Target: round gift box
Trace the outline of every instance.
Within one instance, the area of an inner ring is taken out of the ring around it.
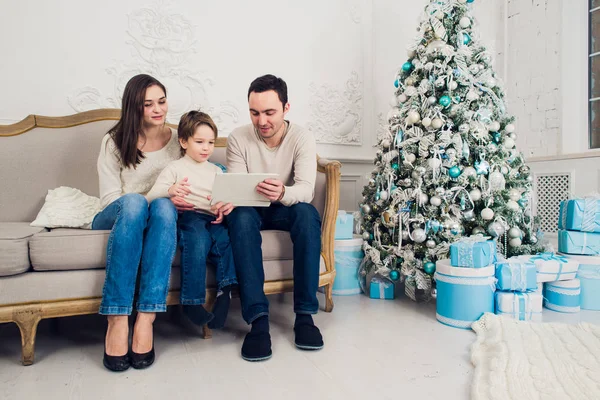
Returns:
[[[580,281],[581,289],[580,300],[581,298],[581,309],[600,311],[600,257],[596,256],[588,256],[568,255],[565,257],[578,261],[580,264],[579,269],[577,273],[577,277]]]
[[[437,288],[436,315],[437,320],[443,324],[458,328],[469,329],[473,322],[477,321],[486,312],[494,313],[495,271],[495,266],[491,265],[483,268],[474,268],[452,267],[449,260],[439,260],[436,264],[436,272],[434,276]]]
[[[580,282],[578,278],[566,281],[548,282],[544,284],[544,307],[554,311],[566,313],[576,313],[580,311]]]
[[[359,294],[362,292],[359,284],[358,269],[364,257],[364,253],[362,249],[363,240],[359,235],[354,235],[353,239],[341,240],[335,240],[334,245],[334,249],[336,276],[334,281],[332,293],[335,295],[350,295]]]

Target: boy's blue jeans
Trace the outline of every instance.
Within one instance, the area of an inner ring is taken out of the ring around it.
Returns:
[[[205,303],[206,295],[206,263],[208,259],[216,268],[216,278],[218,289],[232,285],[237,284],[236,274],[231,246],[227,229],[223,224],[212,224],[216,217],[210,215],[191,211],[186,211],[179,215],[178,224],[178,235],[181,252],[181,284],[180,301],[182,305],[196,305]]]
[[[99,313],[105,315],[131,315],[138,270],[140,270],[140,283],[137,310],[143,312],[166,312],[166,300],[168,292],[171,266],[176,249],[176,234],[177,212],[172,202],[166,198],[159,198],[149,204],[144,196],[139,194],[125,194],[110,204],[94,218],[92,225],[93,230],[111,230],[107,247],[106,275]]]

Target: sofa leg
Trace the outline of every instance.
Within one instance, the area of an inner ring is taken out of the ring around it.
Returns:
[[[333,284],[329,284],[324,286],[325,302],[325,311],[328,312],[332,312],[333,308],[334,308],[333,297],[333,292],[332,294],[333,288]]]
[[[13,318],[21,333],[22,349],[22,363],[24,366],[33,365],[34,360],[35,343],[38,323],[41,319],[41,312],[39,309],[31,308],[29,309],[22,309],[13,313]]]

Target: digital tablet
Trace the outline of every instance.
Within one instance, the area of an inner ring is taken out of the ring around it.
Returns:
[[[215,204],[219,202],[231,203],[235,206],[269,207],[271,203],[271,201],[256,191],[256,186],[261,182],[267,179],[279,179],[279,174],[263,173],[226,173],[216,175],[211,198],[211,204]]]

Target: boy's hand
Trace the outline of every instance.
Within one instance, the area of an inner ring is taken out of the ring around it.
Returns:
[[[285,191],[283,182],[277,179],[265,179],[264,181],[259,183],[256,187],[257,192],[264,196],[272,202],[280,201],[283,196]]]
[[[169,188],[168,193],[170,197],[180,197],[182,198],[186,196],[191,192],[189,188],[190,184],[188,182],[188,178],[186,177],[181,180],[181,181],[174,184]]]
[[[229,215],[233,211],[234,207],[232,203],[227,203],[219,202],[211,206],[211,210],[217,218],[215,221],[212,221],[213,224],[220,224],[223,220],[224,216]],[[210,202],[212,198],[209,194],[207,198]]]

